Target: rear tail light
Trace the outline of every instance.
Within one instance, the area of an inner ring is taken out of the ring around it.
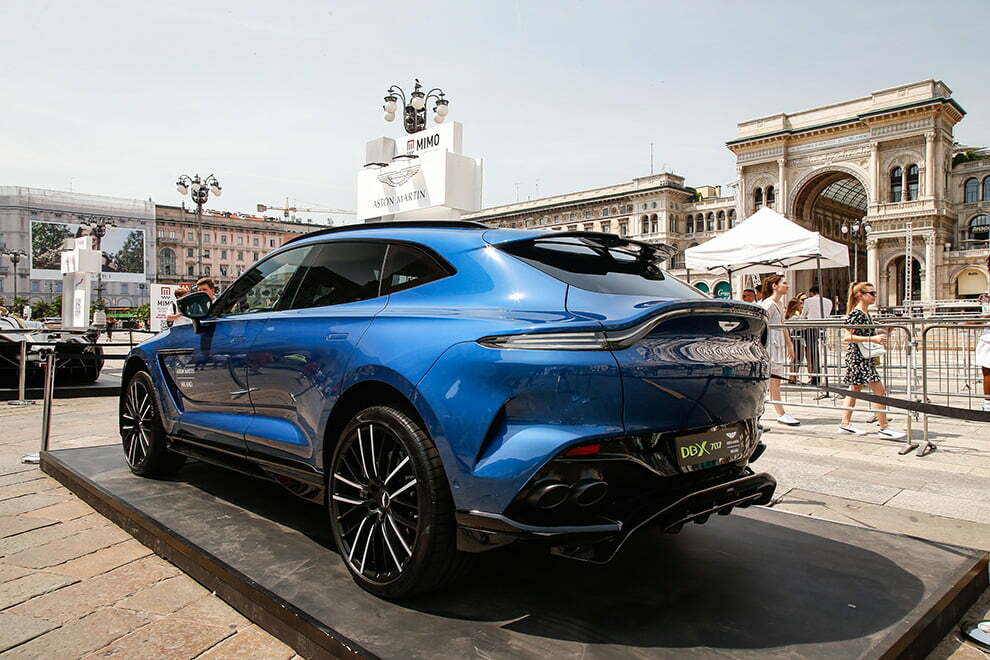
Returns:
[[[489,348],[504,349],[556,350],[605,350],[609,347],[604,333],[598,332],[559,332],[557,333],[542,333],[490,336],[479,339],[478,343]]]
[[[576,456],[595,455],[599,453],[601,448],[600,444],[589,444],[575,447],[569,450],[565,454],[565,456]]]

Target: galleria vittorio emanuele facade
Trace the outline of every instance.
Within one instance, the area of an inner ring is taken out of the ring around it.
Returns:
[[[908,294],[907,263],[911,269],[911,301],[927,301],[972,298],[989,288],[983,264],[987,256],[990,227],[990,151],[956,144],[952,129],[966,114],[944,82],[928,80],[874,92],[861,98],[794,113],[782,113],[738,123],[737,136],[726,143],[736,158],[736,183],[730,196],[718,186],[687,186],[682,176],[667,172],[638,178],[626,183],[485,209],[468,217],[503,226],[605,231],[648,241],[669,243],[682,250],[714,237],[766,205],[809,228],[852,247],[851,260],[859,270],[833,269],[823,273],[825,295],[843,297],[849,279],[870,279],[880,290],[880,305],[899,306]],[[683,267],[683,251],[669,265],[674,272],[715,295],[727,295],[730,283],[716,273],[687,272]],[[793,273],[796,291],[812,285],[811,271]],[[864,221],[870,232],[842,231]]]

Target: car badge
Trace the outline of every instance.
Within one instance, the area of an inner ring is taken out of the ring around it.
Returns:
[[[719,321],[718,323],[722,330],[728,333],[737,328],[741,325],[741,321]]]

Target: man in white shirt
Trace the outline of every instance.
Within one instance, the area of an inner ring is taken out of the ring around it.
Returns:
[[[815,285],[809,288],[809,295],[805,300],[803,309],[798,318],[809,321],[818,321],[829,318],[833,309],[833,302],[821,296],[819,287]],[[805,337],[807,361],[809,373],[813,374],[809,382],[816,385],[820,382],[817,375],[821,370],[821,362],[820,357],[823,338],[822,330],[815,328],[808,328],[802,331]],[[828,394],[821,394],[818,398],[825,398]]]

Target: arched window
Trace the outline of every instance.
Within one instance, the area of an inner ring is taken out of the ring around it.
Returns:
[[[969,178],[964,185],[964,203],[971,203],[979,201],[979,181],[975,178]]]
[[[915,164],[911,164],[907,169],[907,200],[918,200],[919,184],[919,167]]]
[[[659,226],[658,215],[654,213],[650,217],[651,233],[659,233]],[[673,225],[676,231],[676,216],[673,220]]]
[[[891,202],[898,202],[902,201],[903,180],[903,171],[901,167],[896,167],[891,171],[890,178],[890,188],[891,186],[890,199]]]
[[[735,210],[730,208],[729,215],[729,228],[735,228],[737,219]]]
[[[969,222],[969,239],[972,241],[986,241],[990,240],[990,216],[984,214],[980,214],[973,217]]]
[[[695,233],[695,225],[694,216],[688,213],[687,218],[686,233],[691,234]]]
[[[754,191],[754,206],[757,211],[763,206],[763,192],[762,188],[756,188]]]
[[[707,228],[706,226],[707,231],[715,231],[715,221],[714,214],[710,211],[707,215]]]
[[[641,218],[641,233],[645,234],[649,232],[649,219],[647,215],[643,215]]]
[[[685,269],[685,255],[683,251],[679,251],[672,256],[669,262],[669,267],[672,269]]]
[[[766,191],[766,204],[768,207],[773,208],[775,203],[775,193],[774,186],[769,186]]]
[[[717,215],[717,227],[719,231],[725,230],[725,215],[724,211],[719,211]]]
[[[983,179],[982,188],[982,199],[985,201],[990,201],[990,176]]]
[[[176,254],[171,248],[163,248],[159,254],[159,272],[161,275],[172,276],[176,274]]]

